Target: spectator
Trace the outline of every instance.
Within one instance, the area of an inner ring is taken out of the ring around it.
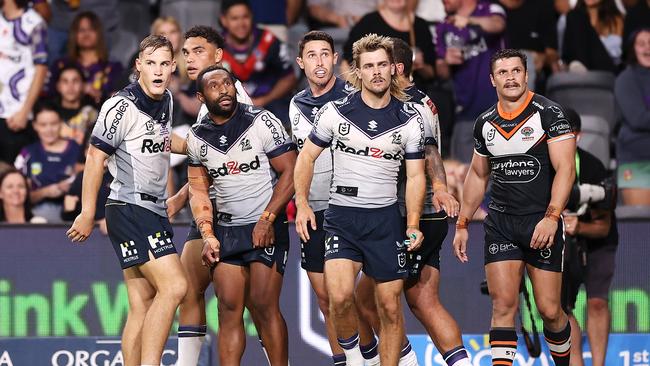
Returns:
[[[436,24],[441,22],[445,20],[446,15],[444,7],[443,0],[408,0],[410,9],[414,9],[416,15],[422,18],[428,22],[432,24]]]
[[[615,73],[620,70],[622,51],[623,16],[616,5],[615,0],[578,0],[576,7],[568,13],[566,20],[566,26],[563,43],[562,58],[570,70],[601,70]]]
[[[103,34],[101,21],[97,15],[91,12],[81,12],[75,17],[70,29],[70,36],[68,40],[67,56],[55,62],[51,68],[51,80],[58,80],[58,76],[62,68],[69,63],[74,63],[80,67],[84,74],[85,83],[84,92],[90,96],[98,104],[100,103],[119,87],[116,83],[122,72],[122,65],[118,62],[108,61],[108,51]],[[53,90],[52,84],[49,90]]]
[[[70,28],[74,20],[80,13],[91,11],[101,19],[104,26],[104,30],[103,37],[107,40],[106,44],[111,44],[117,33],[120,21],[120,13],[118,9],[118,0],[50,0],[49,2],[52,16],[48,31],[48,38],[47,40],[50,62],[54,62],[65,56],[70,34]]]
[[[498,50],[504,47],[503,33],[506,25],[505,12],[500,5],[481,0],[445,0],[444,5],[448,16],[446,20],[436,26],[436,51],[437,55],[436,68],[438,76],[445,79],[452,78],[456,102],[456,119],[452,139],[451,153],[452,157],[466,163],[470,162],[473,151],[473,123],[478,116],[497,101],[489,78],[490,72],[490,58]]]
[[[530,90],[535,90],[537,78],[546,64],[552,67],[555,71],[559,70],[558,58],[557,31],[555,25],[556,21],[553,9],[553,0],[498,0],[505,9],[506,13],[506,42],[509,48],[519,49],[526,54],[528,63],[527,67],[528,73],[528,85]]]
[[[623,203],[627,205],[650,205],[650,151],[648,147],[650,143],[650,28],[644,28],[632,34],[628,54],[629,61],[628,66],[617,78],[615,86],[615,97],[618,108],[622,114],[622,122],[617,141],[618,179],[618,185],[621,190]]]
[[[223,50],[223,65],[232,71],[235,76],[242,82],[247,92],[251,97],[254,105],[268,109],[284,123],[288,123],[288,108],[292,90],[296,83],[296,77],[293,71],[292,61],[289,57],[287,46],[279,40],[269,31],[261,29],[254,25],[252,9],[246,0],[224,0],[222,4],[222,14],[220,19],[224,29],[225,46]]]
[[[43,105],[39,107],[35,113],[34,128],[40,141],[27,146],[21,150],[20,155],[16,158],[15,167],[20,170],[30,181],[31,189],[30,200],[34,205],[33,210],[34,214],[44,217],[48,222],[55,223],[61,222],[61,211],[64,195],[69,189],[74,177],[74,168],[80,154],[80,147],[74,140],[61,138],[60,131],[63,123],[59,115],[52,106]]]
[[[29,196],[29,189],[27,180],[17,169],[7,169],[0,176],[0,223],[20,224],[30,222],[33,217]]]
[[[41,91],[47,74],[46,25],[42,18],[33,10],[27,7],[29,1],[23,0],[3,0],[0,21],[0,43],[2,47],[0,53],[0,130],[0,160],[12,163],[21,148],[34,141],[34,134],[28,123],[31,111]]]
[[[43,18],[46,23],[48,23],[51,21],[52,15],[51,9],[49,4],[47,0],[34,0],[32,1],[31,2],[32,8]]]
[[[413,65],[413,70],[416,77],[416,84],[421,90],[426,90],[425,83],[431,80],[434,76],[435,54],[432,48],[433,40],[427,22],[413,14],[408,7],[407,0],[384,0],[378,11],[367,14],[351,29],[349,37],[344,46],[343,54],[344,60],[343,67],[344,71],[352,62],[352,46],[355,41],[370,33],[402,39],[415,49],[415,59]]]
[[[631,34],[637,30],[643,28],[650,28],[650,0],[639,0],[636,5],[629,10],[625,18],[624,24],[623,41],[625,42],[629,41]]]
[[[64,123],[61,129],[61,137],[72,139],[79,145],[83,145],[87,133],[95,122],[98,114],[93,101],[89,96],[84,93],[84,80],[83,71],[75,64],[71,63],[62,67],[58,76],[58,80],[55,80],[56,94],[52,100],[52,104],[59,114]]]
[[[615,203],[606,194],[604,199],[589,199],[586,211],[582,214],[578,208],[569,204],[563,216],[566,239],[565,271],[563,271],[563,306],[569,317],[571,324],[571,365],[583,366],[582,334],[578,323],[573,313],[577,297],[581,284],[585,285],[587,296],[586,316],[587,314],[586,328],[591,351],[591,365],[596,366],[604,366],[605,362],[611,317],[608,305],[609,292],[615,270],[615,260],[619,237],[614,210]],[[604,165],[597,157],[578,147],[576,151],[576,184],[581,192],[594,187],[602,187],[603,182],[611,176]],[[567,109],[565,113],[579,141],[581,126],[580,116],[573,110]]]
[[[341,0],[307,0],[307,7],[308,13],[312,22],[312,28],[337,27],[337,28],[348,29],[353,26],[366,14],[377,10],[380,0],[361,0],[357,1]]]

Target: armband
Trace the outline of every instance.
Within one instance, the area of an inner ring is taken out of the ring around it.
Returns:
[[[459,216],[456,223],[456,229],[466,229],[468,228],[469,220],[468,218],[463,216]]]
[[[559,210],[556,207],[552,206],[548,206],[548,207],[544,216],[546,218],[548,218],[556,222],[558,222],[560,218]]]
[[[273,223],[276,217],[277,216],[273,213],[268,211],[264,211],[260,217],[260,220],[267,221]]]

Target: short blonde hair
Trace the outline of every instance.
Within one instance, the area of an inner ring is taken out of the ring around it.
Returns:
[[[382,36],[372,33],[371,33],[354,42],[352,49],[353,63],[349,74],[347,78],[348,82],[361,91],[362,81],[357,75],[356,71],[360,68],[360,57],[362,53],[372,52],[383,49],[388,56],[389,62],[393,65],[395,64],[393,52],[393,43],[390,37]],[[402,101],[406,101],[409,99],[407,94],[399,87],[396,75],[391,75],[390,90],[391,95]]]
[[[163,16],[155,19],[152,23],[150,29],[150,34],[155,35],[160,34],[160,27],[164,24],[169,23],[175,26],[179,33],[179,37],[181,38],[181,44],[177,49],[172,50],[175,56],[178,73],[178,75],[182,83],[188,83],[189,79],[187,75],[187,66],[181,51],[182,47],[182,29],[177,19],[172,16]]]

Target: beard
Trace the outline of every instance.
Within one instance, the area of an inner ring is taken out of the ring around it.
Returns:
[[[236,99],[229,96],[223,96],[216,100],[212,101],[206,101],[206,107],[211,114],[221,117],[227,118],[232,116],[237,106],[237,102]],[[232,102],[230,106],[226,108],[222,108],[219,103],[229,98]]]

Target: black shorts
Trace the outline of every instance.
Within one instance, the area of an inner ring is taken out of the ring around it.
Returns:
[[[448,232],[448,225],[446,217],[442,218],[432,215],[423,215],[420,220],[420,230],[423,234],[424,238],[422,245],[418,251],[408,253],[408,262],[409,278],[419,278],[421,272],[424,266],[427,265],[440,270],[440,250]],[[406,227],[406,219],[403,220],[404,228]]]
[[[568,253],[567,264],[563,277],[563,281],[562,304],[565,311],[570,312],[575,308],[575,304],[580,287],[583,283],[585,285],[587,298],[599,298],[607,300],[609,297],[609,292],[613,278],[616,265],[616,252],[618,247],[617,243],[609,243],[589,245],[588,241],[579,243],[570,237],[567,241],[567,249]]]
[[[377,281],[390,281],[398,279],[404,279],[408,276],[405,242],[406,237],[402,225],[402,218],[397,203],[383,208],[375,208],[371,209],[363,208],[344,207],[332,205],[325,211],[325,220],[324,227],[327,233],[325,244],[325,260],[343,258],[362,263],[364,273]]]
[[[108,234],[122,269],[142,264],[149,261],[149,251],[156,258],[177,253],[172,241],[173,231],[168,219],[140,206],[108,199],[105,211]]]
[[[301,241],[301,267],[308,272],[323,273],[324,267],[325,245],[326,232],[323,227],[324,217],[324,210],[315,212],[317,228],[316,230],[312,230],[310,225],[308,225],[310,240],[306,242]]]
[[[289,241],[288,224],[286,220],[286,216],[282,215],[276,218],[274,224],[275,245],[264,248],[253,248],[252,239],[252,234],[256,223],[238,226],[227,226],[217,225],[215,229],[215,235],[221,244],[220,251],[220,263],[226,263],[239,266],[247,266],[252,262],[260,262],[271,268],[276,263],[276,269],[280,274],[284,274],[289,248]]]
[[[485,264],[509,260],[520,260],[539,269],[555,272],[562,272],[563,268],[564,238],[562,221],[559,222],[553,244],[550,248],[539,250],[530,248],[530,243],[535,227],[544,216],[544,213],[518,216],[500,213],[491,209],[484,222],[485,234],[485,244],[484,248]]]

